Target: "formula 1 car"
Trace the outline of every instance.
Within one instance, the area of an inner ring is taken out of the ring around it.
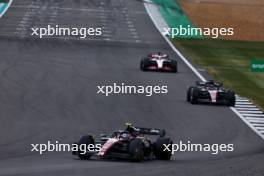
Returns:
[[[235,106],[236,99],[234,91],[226,89],[223,88],[223,83],[212,81],[214,80],[210,80],[210,81],[203,82],[199,81],[196,82],[196,86],[192,86],[188,88],[187,93],[187,102],[189,102],[192,104],[202,103],[206,103],[221,104],[229,106]]]
[[[172,142],[170,138],[165,137],[166,132],[162,129],[147,128],[143,128],[135,127],[130,124],[126,124],[126,130],[121,130],[115,131],[110,135],[108,136],[104,134],[101,135],[101,139],[99,141],[95,141],[94,137],[91,135],[86,135],[81,137],[78,143],[74,143],[79,146],[86,145],[86,146],[91,145],[102,145],[98,151],[91,151],[93,152],[87,150],[84,152],[82,152],[80,147],[79,150],[72,153],[73,155],[77,155],[80,159],[89,159],[93,156],[98,157],[104,159],[127,159],[133,161],[139,162],[145,160],[150,160],[154,159],[163,160],[170,160],[171,156],[171,150],[165,150],[165,144],[167,149],[171,146]],[[156,140],[152,140],[145,136],[158,136]]]
[[[140,69],[143,71],[158,71],[173,72],[177,72],[177,61],[170,59],[168,55],[160,52],[154,52],[156,53],[151,53],[146,56],[148,57],[143,58],[140,63]]]

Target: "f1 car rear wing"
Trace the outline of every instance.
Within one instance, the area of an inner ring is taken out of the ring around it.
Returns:
[[[149,128],[135,127],[140,134],[151,135],[159,135],[160,137],[164,137],[166,135],[166,131],[163,129]]]
[[[199,86],[205,86],[206,82],[200,81],[196,81],[196,85]]]
[[[201,81],[196,81],[196,85],[199,86],[207,86],[212,85],[218,87],[222,87],[223,85],[223,83],[221,82],[217,82],[213,80],[210,80],[205,82]]]

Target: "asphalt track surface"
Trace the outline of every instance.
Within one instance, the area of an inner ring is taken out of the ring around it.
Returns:
[[[180,60],[169,47],[153,25],[141,1],[131,0],[53,0],[39,1],[25,0],[21,1],[15,0],[7,13],[0,21],[0,141],[0,175],[24,175],[28,176],[61,175],[94,175],[98,176],[111,175],[192,175],[255,175],[260,176],[264,175],[263,141],[228,108],[224,107],[199,105],[194,106],[185,102],[186,87],[198,79]],[[99,160],[83,161],[74,157],[68,152],[55,152],[42,155],[30,152],[32,143],[45,143],[49,140],[70,143],[76,141],[80,135],[92,133],[97,134],[122,128],[125,122],[132,122],[138,126],[166,128],[167,132],[175,141],[181,140],[185,141],[189,140],[195,143],[232,143],[236,146],[234,152],[212,155],[208,153],[176,153],[171,162],[159,161],[136,163],[132,163],[124,161],[103,161]],[[30,36],[30,26],[44,26],[48,24],[56,24],[68,26],[96,26],[103,27],[105,32],[103,36],[80,40],[76,37],[52,38],[41,40]],[[124,82],[129,85],[167,85],[169,90],[168,94],[147,97],[140,95],[118,95],[106,97],[96,94],[98,85],[107,85]],[[158,50],[168,53],[179,62],[179,74],[139,72],[139,60],[149,52]]]

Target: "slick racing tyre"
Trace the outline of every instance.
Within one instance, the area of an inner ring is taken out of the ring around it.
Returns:
[[[140,70],[142,71],[146,71],[145,64],[145,60],[141,60],[140,65]]]
[[[161,160],[170,160],[172,154],[171,153],[172,150],[171,145],[170,146],[169,148],[170,150],[171,151],[165,150],[165,144],[166,146],[170,144],[172,144],[172,140],[169,138],[159,137],[161,138],[158,138],[155,144],[154,154],[155,154],[156,159]]]
[[[227,90],[226,97],[226,105],[229,106],[235,106],[236,98],[235,97],[235,93],[234,92],[229,90],[228,92]]]
[[[178,71],[177,62],[176,61],[172,63],[172,72],[177,73]]]
[[[198,102],[199,90],[197,88],[193,87],[191,87],[190,92],[190,103],[193,104],[197,104]]]
[[[144,145],[141,139],[137,139],[137,138],[133,140],[132,140],[129,145],[129,153],[131,154],[132,160],[132,161],[139,162],[143,161],[144,157]]]
[[[83,149],[80,149],[80,145],[82,144],[86,144],[82,146],[86,146],[86,149],[89,144],[93,144],[94,146],[94,140],[93,136],[89,135],[84,135],[86,136],[82,136],[78,143],[79,148],[80,152],[79,150],[78,154],[79,158],[84,160],[89,159],[91,159],[89,158],[93,155],[84,154],[80,154],[84,151],[80,151],[83,150],[85,149],[81,148]]]
[[[187,89],[186,100],[188,102],[192,101],[191,100],[191,89],[194,87],[190,87]]]

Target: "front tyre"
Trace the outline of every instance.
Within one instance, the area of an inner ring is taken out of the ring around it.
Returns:
[[[90,159],[92,155],[90,155],[83,153],[87,148],[86,148],[89,144],[93,144],[94,146],[95,141],[94,143],[94,139],[92,135],[84,135],[86,136],[82,136],[79,141],[78,144],[79,148],[78,155],[79,158],[85,160]],[[84,148],[81,148],[81,146],[85,146],[85,150]]]
[[[144,145],[141,139],[137,139],[137,138],[133,140],[132,140],[129,145],[129,153],[131,154],[132,160],[132,161],[139,162],[143,161],[144,157]]]
[[[228,90],[226,94],[226,105],[229,106],[235,106],[236,100],[235,93],[233,91],[229,90]]]
[[[155,144],[155,150],[154,152],[156,159],[161,160],[170,160],[171,158],[172,152],[171,154],[172,150],[172,140],[169,138],[159,137],[161,138],[158,138]],[[166,150],[166,147],[164,146],[169,146],[169,149],[171,150]]]
[[[141,60],[140,65],[140,70],[142,71],[146,71],[145,64],[145,60]]]

